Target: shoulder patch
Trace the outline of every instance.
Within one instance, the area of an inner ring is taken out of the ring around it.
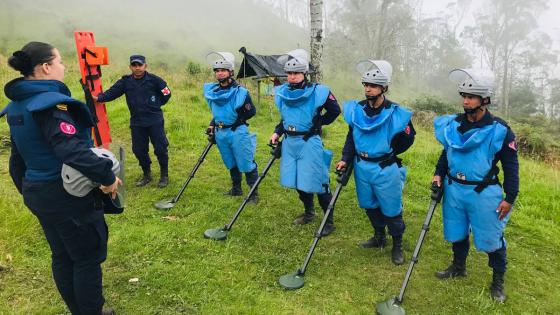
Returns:
[[[169,95],[170,93],[171,95],[171,92],[169,88],[168,87],[167,85],[166,87],[161,90],[162,94],[165,96]]]
[[[60,129],[64,134],[73,135],[76,133],[76,128],[73,124],[66,122],[62,121],[61,123],[60,121],[59,127]]]
[[[335,96],[331,93],[330,92],[328,98],[333,101],[337,101],[336,100]]]
[[[66,104],[58,104],[57,106],[56,104],[56,108],[60,110],[67,111],[68,109]]]

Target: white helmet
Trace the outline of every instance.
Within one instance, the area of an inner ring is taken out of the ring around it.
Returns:
[[[307,73],[309,70],[309,56],[308,52],[303,49],[295,49],[281,56],[277,60],[279,64],[284,64],[284,72],[294,72]]]
[[[495,77],[492,71],[485,69],[475,69],[472,68],[468,69],[454,69],[449,74],[449,79],[457,83],[458,85],[458,92],[462,95],[463,93],[475,95],[479,96],[484,99],[487,98],[491,98],[494,94],[494,87]]]
[[[362,83],[369,83],[379,85],[383,87],[387,87],[391,82],[392,70],[392,66],[388,61],[382,60],[363,60],[358,62],[356,66],[356,70],[362,75]]]
[[[233,54],[229,52],[211,52],[207,54],[206,59],[209,64],[212,65],[213,69],[225,69],[231,71],[233,71],[235,66],[235,58]]]
[[[63,164],[61,173],[64,189],[70,194],[77,197],[84,197],[93,189],[100,186],[100,184],[94,182],[79,171],[66,164]],[[113,153],[106,149],[102,148],[90,148],[98,157],[110,159],[113,163],[112,168],[113,173],[116,175],[120,172],[120,163]]]

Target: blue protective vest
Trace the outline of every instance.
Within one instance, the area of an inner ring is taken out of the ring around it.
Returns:
[[[15,80],[8,84],[6,90],[8,97],[12,100],[2,112],[1,115],[7,114],[7,119],[9,124],[11,136],[20,154],[25,161],[26,166],[25,179],[29,181],[51,181],[60,178],[62,163],[56,156],[52,148],[33,118],[32,113],[48,109],[60,104],[65,104],[73,107],[72,109],[78,112],[80,117],[87,117],[76,125],[78,136],[91,141],[91,131],[86,127],[90,127],[94,124],[90,112],[85,104],[72,98],[69,90],[62,82],[50,80]]]
[[[223,125],[232,125],[237,121],[238,115],[236,111],[239,108],[244,105],[248,92],[246,88],[238,86],[232,87],[228,89],[220,89],[219,83],[205,83],[203,88],[204,90],[204,95],[212,112],[216,126]]]
[[[434,120],[434,130],[436,138],[444,147],[447,153],[448,165],[448,169],[450,174],[455,177],[470,181],[482,181],[492,168],[495,155],[501,150],[505,138],[507,134],[507,127],[495,121],[490,125],[479,128],[472,129],[463,134],[458,131],[460,124],[456,119],[457,115],[446,115],[438,117]]]
[[[392,103],[390,107],[382,110],[379,114],[372,117],[368,117],[359,101],[354,100],[345,103],[343,108],[345,120],[353,130],[353,136],[356,152],[359,155],[372,158],[383,156],[392,152],[391,141],[395,135],[405,130],[412,116],[412,112],[399,106],[398,104]]]
[[[297,132],[305,132],[310,130],[313,125],[313,119],[317,113],[317,109],[325,103],[330,93],[329,87],[319,84],[309,84],[303,89],[296,89],[290,90],[287,83],[276,88],[275,97],[275,102],[282,116],[283,125],[285,130]]]

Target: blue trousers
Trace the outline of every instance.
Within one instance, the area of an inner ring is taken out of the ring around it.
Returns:
[[[94,210],[84,214],[63,218],[54,219],[46,215],[37,215],[52,252],[52,272],[55,283],[64,301],[73,315],[100,314],[104,303],[104,298],[102,292],[102,275],[101,264],[107,257],[108,230],[102,210]]]
[[[164,124],[162,121],[161,123],[146,127],[135,126],[131,126],[132,150],[138,160],[140,165],[145,172],[150,169],[151,160],[149,154],[149,143],[151,142],[154,148],[154,153],[158,160],[162,174],[167,176],[168,172],[168,145],[169,143],[164,130]]]

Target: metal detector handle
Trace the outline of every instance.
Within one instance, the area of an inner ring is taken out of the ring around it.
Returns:
[[[432,193],[430,198],[438,203],[442,201],[441,200],[443,195],[443,186],[438,186],[436,182],[432,182],[431,189]]]
[[[340,170],[335,170],[335,172],[338,176],[336,180],[343,186],[346,186],[351,176],[353,169],[354,165],[353,162],[348,162],[345,168]]]
[[[205,133],[208,137],[208,141],[211,143],[216,144],[215,136],[215,132],[210,132],[209,128],[207,128],[205,132]]]
[[[281,153],[282,141],[280,138],[276,144],[273,144],[270,142],[269,141],[268,146],[272,148],[271,149],[270,154],[274,156],[277,159],[281,158]]]

